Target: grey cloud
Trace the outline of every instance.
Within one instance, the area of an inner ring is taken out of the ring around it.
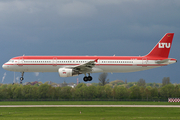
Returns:
[[[60,0],[62,1],[54,0],[50,1],[46,0],[33,1],[29,0],[24,1],[20,1],[16,0],[18,1],[0,2],[0,15],[3,17],[0,20],[1,30],[3,31],[3,35],[7,38],[8,32],[18,40],[22,39],[28,41],[34,38],[34,41],[47,41],[50,39],[72,40],[80,42],[84,40],[98,40],[100,41],[114,39],[132,39],[141,35],[142,38],[146,36],[151,33],[162,31],[162,33],[170,31],[175,31],[179,30],[179,20],[180,2],[176,0],[172,2],[167,0],[162,1],[150,0],[152,1],[132,0],[92,0],[88,1],[80,0]],[[133,36],[128,36],[130,32]]]
[[[94,15],[97,11],[95,7],[93,5],[77,1],[76,1],[62,5],[59,6],[58,11],[61,16],[66,16],[70,17],[68,16],[75,17],[89,17],[93,16],[93,13]]]

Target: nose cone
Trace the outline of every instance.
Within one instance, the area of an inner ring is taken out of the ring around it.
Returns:
[[[2,67],[4,70],[5,65],[3,63]]]
[[[9,66],[4,64],[2,66],[3,69],[8,70]]]
[[[2,67],[4,70],[6,67],[6,65],[3,64]]]

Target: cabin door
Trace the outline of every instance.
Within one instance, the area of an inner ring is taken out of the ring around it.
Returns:
[[[19,58],[17,66],[18,65],[19,66],[23,66],[24,61],[23,58]]]
[[[57,66],[57,58],[53,58],[53,63],[52,61],[53,66]]]
[[[142,58],[142,66],[148,67],[147,66],[147,58]]]

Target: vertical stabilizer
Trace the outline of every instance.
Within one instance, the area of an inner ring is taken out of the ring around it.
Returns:
[[[168,58],[171,47],[174,34],[175,33],[166,33],[163,37],[156,45],[150,52],[150,53],[145,56],[147,57],[159,57]]]

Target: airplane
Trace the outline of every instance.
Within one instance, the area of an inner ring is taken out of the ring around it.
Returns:
[[[5,70],[17,72],[21,72],[20,82],[22,85],[23,77],[25,72],[58,72],[60,77],[68,77],[77,76],[80,74],[84,74],[84,78],[83,79],[85,82],[93,80],[90,74],[95,73],[103,72],[104,73],[123,73],[141,71],[159,67],[164,66],[178,62],[177,61],[177,60],[173,58],[168,58],[171,47],[174,34],[175,33],[166,33],[162,38],[148,54],[144,56],[23,56],[25,55],[12,58],[9,61],[2,65],[2,66]]]

